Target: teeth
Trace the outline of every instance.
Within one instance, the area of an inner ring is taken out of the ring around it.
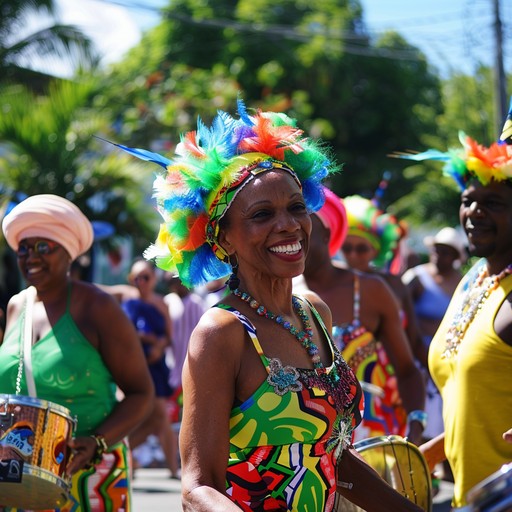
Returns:
[[[29,268],[31,269],[27,269],[27,274],[31,274],[36,273],[42,270],[40,269],[42,268]]]
[[[279,246],[277,246],[270,248],[270,251],[275,253],[290,254],[294,254],[300,251],[301,247],[300,243],[296,243],[292,244],[285,245]]]

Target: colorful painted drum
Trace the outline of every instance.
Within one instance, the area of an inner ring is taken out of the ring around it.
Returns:
[[[65,468],[70,452],[67,444],[73,433],[76,423],[71,417],[68,409],[52,402],[35,398],[18,395],[0,394],[0,506],[15,507],[21,509],[52,509],[63,505],[68,499],[70,480],[65,474]]]
[[[427,512],[432,512],[432,494],[431,477],[427,463],[417,446],[409,442],[401,436],[392,435],[366,439],[355,443],[354,447],[371,467],[389,484],[397,491]],[[364,512],[361,508],[351,503],[342,496],[338,494],[334,511],[339,512]]]

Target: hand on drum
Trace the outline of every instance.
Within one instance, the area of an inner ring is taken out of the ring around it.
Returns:
[[[68,445],[71,451],[71,455],[66,468],[66,473],[71,476],[78,471],[88,467],[92,462],[97,450],[97,442],[93,436],[85,436],[73,438],[69,441]]]

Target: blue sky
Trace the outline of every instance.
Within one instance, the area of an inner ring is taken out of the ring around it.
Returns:
[[[370,36],[377,38],[387,30],[395,30],[401,33],[407,41],[421,49],[442,75],[446,76],[452,71],[471,73],[480,62],[490,65],[494,64],[495,48],[493,26],[492,0],[361,0],[364,11],[364,19]],[[159,21],[158,8],[167,4],[169,0],[57,0],[61,7],[63,22],[79,24],[93,37],[105,55],[105,62],[116,60],[139,40],[141,33]],[[512,0],[500,0],[503,35],[504,62],[506,72],[512,73]]]
[[[386,30],[393,29],[399,32],[412,44],[420,48],[444,76],[451,70],[456,70],[471,73],[480,62],[490,65],[494,64],[495,47],[494,34],[494,15],[492,10],[493,0],[430,0],[426,1],[410,0],[361,0],[365,13],[364,17],[371,35],[376,36]],[[504,63],[506,71],[512,72],[512,2],[508,0],[500,0],[500,12],[503,28]]]

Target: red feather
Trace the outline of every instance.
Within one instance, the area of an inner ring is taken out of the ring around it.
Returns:
[[[183,147],[186,151],[188,153],[193,156],[197,158],[204,158],[205,154],[204,150],[197,145],[196,140],[196,131],[191,131],[186,133],[182,140]]]
[[[284,149],[290,149],[296,153],[302,151],[300,144],[297,144],[297,139],[302,135],[303,131],[291,126],[272,126],[272,120],[259,114],[255,118],[255,124],[252,129],[255,133],[255,137],[248,137],[241,142],[240,148],[247,151],[265,153],[278,160],[284,160]]]
[[[185,251],[192,251],[196,249],[204,243],[205,239],[206,226],[208,222],[208,218],[206,214],[201,214],[196,218],[189,225],[189,237],[185,245],[181,249]]]

